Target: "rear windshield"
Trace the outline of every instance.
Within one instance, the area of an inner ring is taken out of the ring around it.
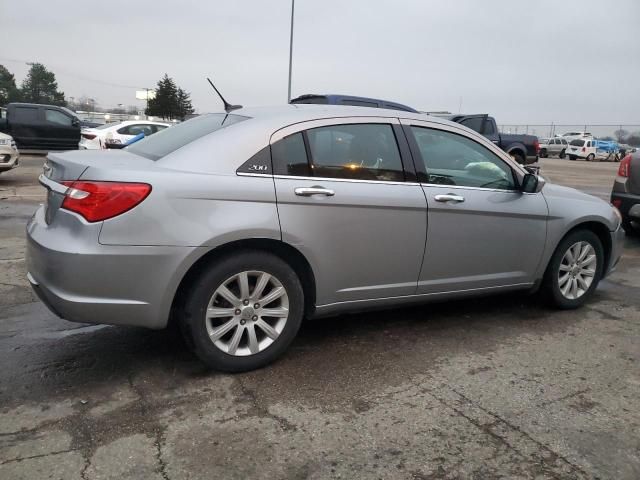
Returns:
[[[580,147],[584,146],[585,142],[586,141],[582,140],[576,139],[577,140],[572,140],[570,143],[570,145],[574,146],[578,146]]]
[[[211,133],[250,118],[244,116],[228,114],[205,114],[166,129],[126,147],[126,150],[138,155],[148,158],[155,161],[196,140]]]

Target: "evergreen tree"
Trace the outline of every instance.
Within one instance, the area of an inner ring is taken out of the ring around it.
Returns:
[[[161,117],[167,119],[172,119],[177,118],[177,93],[178,89],[174,81],[166,73],[157,84],[154,98],[149,100],[147,109],[145,111],[146,115]]]
[[[187,115],[194,113],[194,109],[191,102],[190,98],[190,94],[181,88],[178,88],[177,99],[177,104],[178,118],[183,121]]]
[[[19,99],[19,91],[16,85],[15,79],[14,75],[9,72],[7,68],[0,64],[0,106],[4,106],[8,103],[20,100]]]
[[[189,93],[177,86],[173,79],[166,74],[161,79],[157,84],[154,99],[149,99],[147,108],[144,113],[149,116],[155,116],[171,120],[176,119],[183,120],[185,116],[194,112]]]
[[[66,103],[63,92],[58,91],[58,86],[54,73],[46,69],[45,66],[39,63],[32,63],[29,71],[25,79],[22,84],[21,93],[22,100],[26,102],[50,104],[64,106]]]

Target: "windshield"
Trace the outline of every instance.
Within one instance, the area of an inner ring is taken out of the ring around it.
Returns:
[[[577,140],[572,140],[570,143],[570,145],[574,146],[578,146],[580,147],[584,146],[585,142],[586,141],[582,140],[576,139]]]
[[[230,114],[206,114],[194,118],[179,124],[170,128],[165,129],[149,137],[139,141],[126,148],[130,152],[150,159],[155,161],[196,140],[211,133],[234,124],[248,119],[248,117]]]

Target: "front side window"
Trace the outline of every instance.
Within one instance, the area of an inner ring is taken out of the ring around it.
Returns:
[[[65,114],[59,111],[50,109],[45,109],[45,119],[47,122],[65,126],[72,126],[72,118]]]
[[[313,176],[320,177],[388,181],[404,181],[404,172],[398,147],[392,127],[388,124],[343,124],[310,129],[306,132],[310,151]]]
[[[427,173],[426,183],[444,185],[513,190],[516,186],[511,168],[500,158],[484,146],[464,136],[449,132],[435,129],[411,126]]]

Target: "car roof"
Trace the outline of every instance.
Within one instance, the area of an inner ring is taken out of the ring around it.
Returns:
[[[229,113],[248,117],[257,120],[267,128],[271,128],[275,131],[288,125],[309,121],[323,119],[349,117],[360,117],[365,118],[369,117],[411,119],[426,121],[453,126],[457,128],[466,128],[459,124],[440,117],[436,117],[418,112],[410,112],[393,109],[341,105],[311,104],[289,104],[280,106],[260,107],[244,107]]]

